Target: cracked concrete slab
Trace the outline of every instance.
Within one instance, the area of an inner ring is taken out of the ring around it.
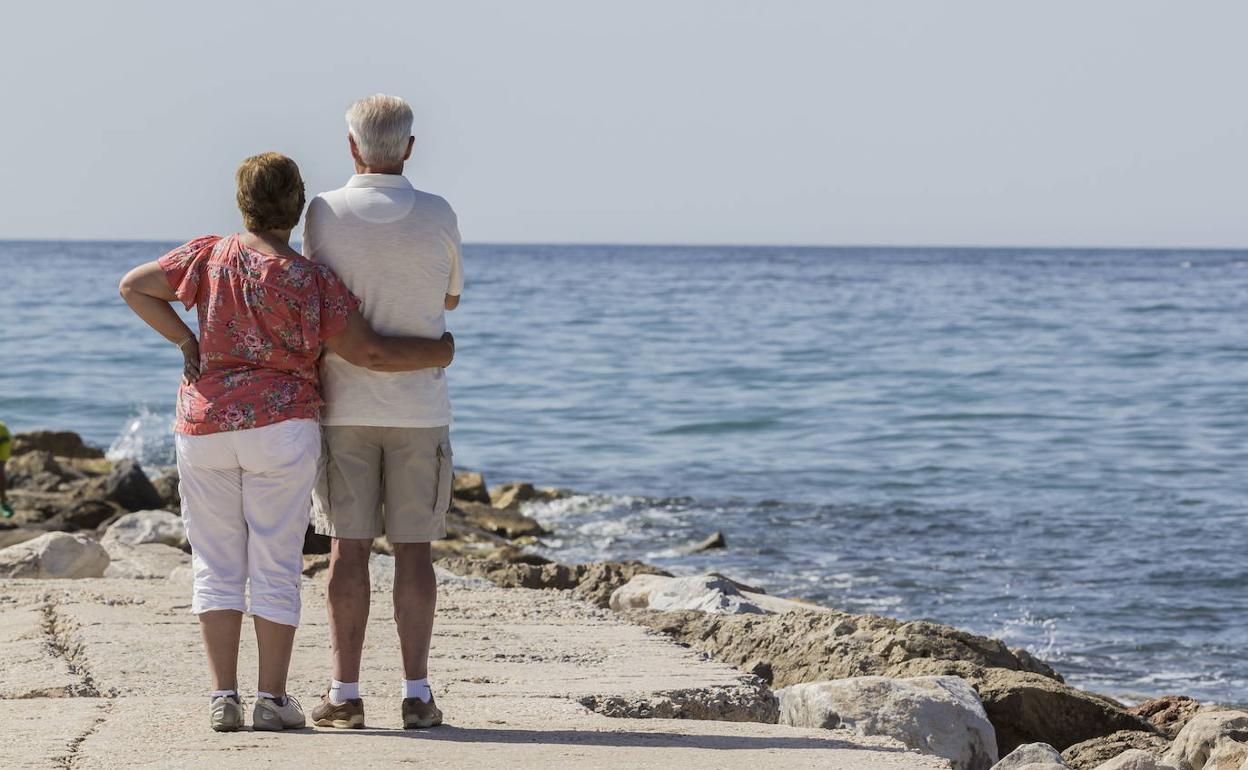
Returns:
[[[385,594],[375,594],[361,681],[369,728],[358,731],[303,730],[290,733],[213,733],[207,727],[207,675],[195,619],[188,613],[189,587],[175,581],[110,579],[70,581],[6,581],[0,608],[0,652],[13,652],[0,669],[0,713],[8,729],[0,766],[67,768],[200,768],[241,761],[252,767],[347,766],[358,768],[416,765],[427,767],[672,767],[758,768],[760,763],[853,770],[944,768],[944,761],[908,752],[893,741],[858,737],[845,732],[701,719],[615,718],[591,711],[579,702],[612,702],[621,715],[741,715],[758,692],[736,671],[669,642],[666,638],[559,592],[501,588],[451,580],[442,587],[430,674],[448,725],[429,731],[402,731],[399,711],[401,678],[396,636]],[[328,682],[329,663],[323,582],[309,579],[304,590],[304,623],[297,636],[289,689],[310,709]],[[245,630],[239,683],[249,702],[255,675],[254,636]],[[646,705],[665,702],[661,693],[679,693],[683,709],[656,709]],[[79,697],[30,697],[41,686]]]

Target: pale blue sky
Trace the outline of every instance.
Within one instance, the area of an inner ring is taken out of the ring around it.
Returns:
[[[232,174],[241,157],[268,149],[282,150],[300,162],[311,193],[341,185],[350,173],[342,112],[353,98],[380,90],[404,95],[415,107],[418,144],[409,175],[417,185],[450,198],[468,241],[729,243],[1248,246],[1248,101],[1244,94],[1248,6],[1240,2],[875,0],[746,2],[677,0],[474,2],[122,2],[8,4],[0,34],[0,73],[4,106],[0,127],[0,238],[186,238],[237,229]]]

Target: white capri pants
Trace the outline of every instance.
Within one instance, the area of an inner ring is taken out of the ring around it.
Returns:
[[[182,514],[193,557],[194,582],[192,612],[197,614],[215,610],[249,611],[244,597],[250,584],[250,613],[276,623],[298,626],[301,608],[302,548],[310,517],[311,495],[321,448],[320,423],[309,419],[292,419],[257,428],[204,435],[175,435]]]

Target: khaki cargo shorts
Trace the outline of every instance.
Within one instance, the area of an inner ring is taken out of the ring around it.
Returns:
[[[317,532],[331,537],[347,539],[370,539],[384,534],[391,543],[423,543],[446,537],[446,514],[450,504],[453,474],[449,427],[418,428],[354,426],[322,426],[323,445],[317,482],[313,494],[313,523]]]

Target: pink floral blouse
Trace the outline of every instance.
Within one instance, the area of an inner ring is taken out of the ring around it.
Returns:
[[[342,331],[358,302],[331,269],[303,258],[293,259],[257,251],[241,244],[237,235],[201,237],[173,250],[157,260],[176,295],[187,309],[198,306],[201,377],[194,383],[183,383],[179,392],[175,432],[196,435],[260,427],[285,420],[300,418],[318,419],[322,400],[319,387],[317,363],[322,341]]]

